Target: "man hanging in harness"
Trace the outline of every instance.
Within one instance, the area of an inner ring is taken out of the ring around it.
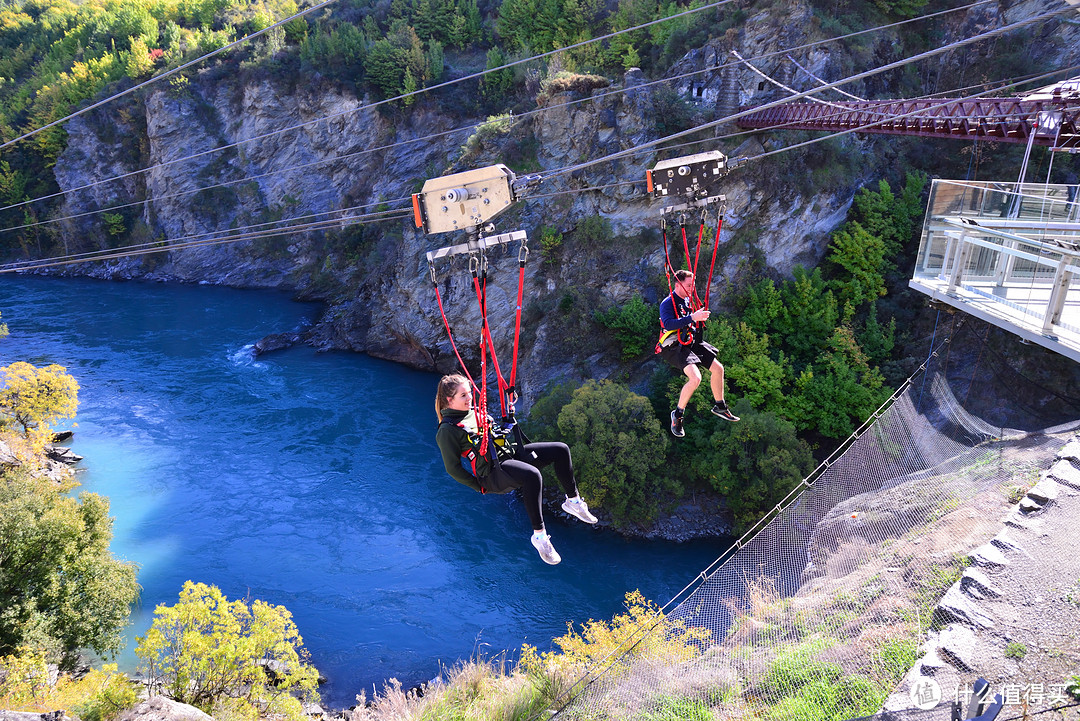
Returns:
[[[705,308],[692,309],[692,300],[695,296],[694,274],[684,269],[675,272],[674,290],[660,304],[661,335],[656,349],[665,361],[679,369],[688,377],[680,392],[677,406],[671,413],[671,432],[677,437],[683,437],[685,433],[683,426],[685,408],[702,379],[700,366],[708,367],[711,375],[710,384],[715,401],[711,411],[716,416],[732,422],[741,420],[730,412],[724,398],[724,367],[717,359],[717,349],[701,339],[704,321],[710,317],[710,311]]]

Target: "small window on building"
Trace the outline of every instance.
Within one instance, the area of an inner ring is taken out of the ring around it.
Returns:
[[[695,96],[702,99],[704,91],[704,85],[700,85],[695,87]]]
[[[765,81],[760,81],[758,85],[758,90],[761,91],[765,90]]]

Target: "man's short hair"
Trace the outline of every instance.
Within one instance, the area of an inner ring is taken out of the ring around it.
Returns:
[[[693,277],[693,273],[689,270],[685,269],[680,269],[675,272],[675,277],[677,281],[684,281],[689,278]]]

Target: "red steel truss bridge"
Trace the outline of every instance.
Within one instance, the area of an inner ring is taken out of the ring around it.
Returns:
[[[736,120],[740,127],[750,129],[795,129],[834,132],[849,130],[868,133],[928,137],[947,137],[965,140],[980,140],[1041,145],[1056,151],[1080,152],[1080,79],[1074,79],[1017,97],[966,99],[936,98],[932,99],[843,101],[789,103],[746,115]]]

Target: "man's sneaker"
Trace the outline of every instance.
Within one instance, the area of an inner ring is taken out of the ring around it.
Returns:
[[[591,524],[596,524],[599,520],[592,514],[591,514],[585,501],[581,499],[574,500],[567,498],[562,504],[562,509],[569,514],[574,516],[586,523]]]
[[[740,418],[732,414],[725,403],[723,404],[717,403],[711,408],[711,412],[715,415],[729,421],[736,422],[740,420]]]
[[[550,540],[549,536],[545,535],[539,538],[534,534],[531,539],[531,543],[536,549],[544,562],[550,565],[556,565],[560,563],[561,557],[554,548]]]
[[[677,437],[683,437],[685,434],[683,427],[683,416],[676,416],[676,412],[673,410],[671,414],[671,423],[670,428],[673,435]]]

